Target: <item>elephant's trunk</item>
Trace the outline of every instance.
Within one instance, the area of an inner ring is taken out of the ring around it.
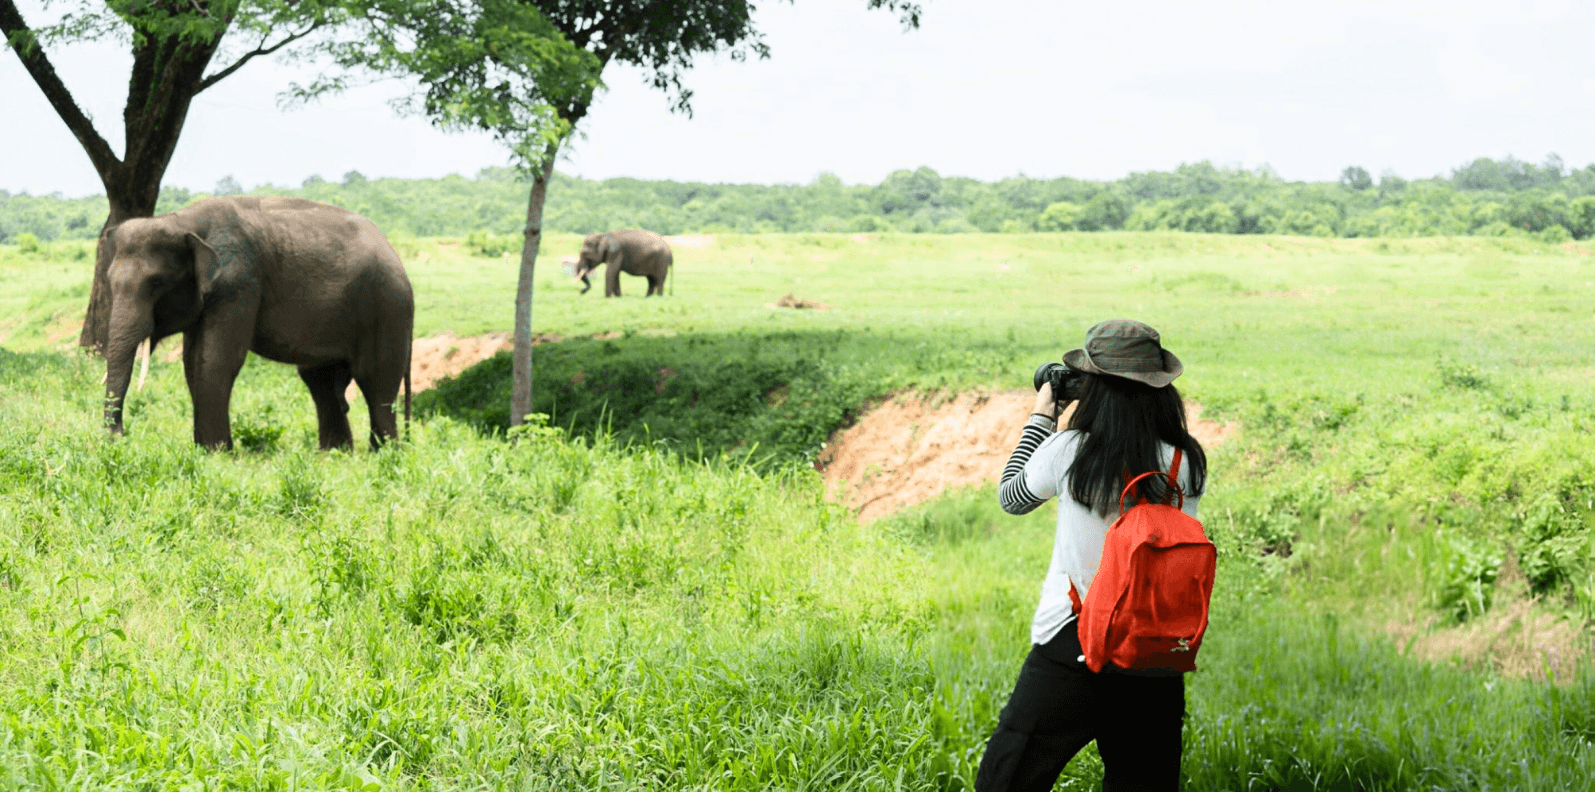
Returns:
[[[107,368],[104,414],[105,425],[112,434],[123,434],[123,405],[130,384],[138,346],[154,332],[152,310],[121,300],[113,301],[109,325],[108,342],[105,349]]]

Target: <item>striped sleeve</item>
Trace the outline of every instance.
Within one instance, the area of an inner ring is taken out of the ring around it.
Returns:
[[[1045,499],[1036,497],[1026,485],[1024,472],[1026,464],[1036,449],[1055,429],[1055,421],[1040,415],[1032,415],[1023,430],[1021,438],[1003,471],[998,494],[1000,504],[1005,512],[1015,515],[1026,514],[1043,504]]]

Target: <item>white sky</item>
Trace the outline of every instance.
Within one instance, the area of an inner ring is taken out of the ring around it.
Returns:
[[[1595,3],[1557,2],[1231,0],[1124,2],[1061,0],[926,0],[922,29],[904,33],[891,13],[864,11],[864,0],[797,0],[795,5],[763,2],[756,18],[774,52],[769,61],[743,63],[705,57],[688,77],[695,94],[695,118],[669,114],[667,97],[645,85],[638,71],[614,68],[604,74],[610,90],[600,98],[560,170],[593,178],[620,176],[730,182],[805,182],[826,170],[851,183],[875,183],[894,169],[929,165],[941,173],[989,180],[1016,174],[1104,179],[1206,159],[1249,168],[1268,163],[1287,179],[1331,180],[1348,164],[1415,177],[1445,172],[1474,157],[1512,155],[1535,162],[1556,151],[1572,167],[1595,162],[1595,59],[1588,55]],[[164,183],[206,190],[227,174],[248,187],[267,182],[293,186],[314,173],[333,180],[352,168],[369,176],[438,177],[507,162],[502,150],[486,136],[437,133],[419,119],[397,119],[385,103],[401,85],[370,86],[308,109],[280,112],[274,99],[290,79],[308,74],[270,61],[252,64],[197,98]],[[87,159],[10,51],[0,53],[0,189],[84,195],[103,191]],[[50,50],[59,72],[114,148],[121,149],[121,117],[130,57],[116,44]],[[21,0],[26,19],[44,19],[39,0]]]

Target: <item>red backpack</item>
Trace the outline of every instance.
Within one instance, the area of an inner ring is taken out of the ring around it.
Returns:
[[[1147,472],[1133,478],[1123,490],[1119,503],[1121,514],[1106,536],[1100,565],[1083,603],[1071,584],[1070,595],[1079,620],[1078,632],[1086,664],[1095,673],[1107,665],[1134,672],[1171,673],[1194,671],[1196,655],[1208,624],[1208,605],[1215,578],[1216,550],[1199,521],[1180,510],[1184,496],[1177,482],[1182,453],[1176,448],[1169,473]],[[1124,499],[1143,478],[1165,474],[1180,506],[1143,501],[1124,511]]]

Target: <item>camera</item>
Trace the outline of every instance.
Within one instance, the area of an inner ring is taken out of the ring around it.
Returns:
[[[1075,401],[1081,398],[1087,373],[1070,368],[1066,364],[1057,362],[1047,362],[1038,367],[1033,376],[1033,386],[1038,392],[1044,383],[1050,383],[1055,400],[1059,402]]]

